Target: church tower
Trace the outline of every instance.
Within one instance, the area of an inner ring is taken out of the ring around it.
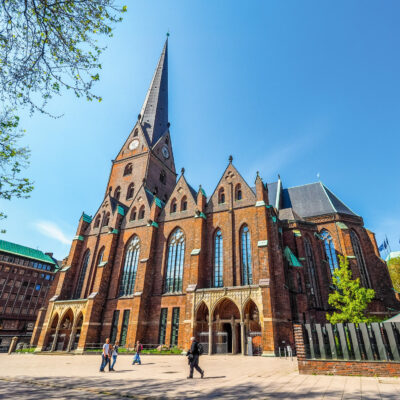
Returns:
[[[165,43],[157,66],[136,123],[133,129],[116,157],[112,162],[112,167],[105,195],[109,194],[112,198],[129,207],[136,194],[142,185],[149,191],[165,202],[174,187],[176,180],[175,166],[173,157],[168,118],[168,38]]]

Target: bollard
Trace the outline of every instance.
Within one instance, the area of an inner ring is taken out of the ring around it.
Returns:
[[[17,345],[18,339],[18,337],[13,337],[11,341],[11,343],[8,351],[8,355],[9,355],[13,352],[15,351]]]

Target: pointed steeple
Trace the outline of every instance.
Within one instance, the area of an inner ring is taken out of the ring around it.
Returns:
[[[139,121],[145,134],[146,134],[150,145],[153,146],[158,140],[168,129],[168,35],[167,37],[160,58],[148,91],[140,113]]]

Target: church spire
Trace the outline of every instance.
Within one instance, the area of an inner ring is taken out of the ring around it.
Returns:
[[[168,129],[168,35],[167,37],[158,64],[141,110],[139,121],[145,134],[146,134],[151,146],[153,146],[158,140]]]

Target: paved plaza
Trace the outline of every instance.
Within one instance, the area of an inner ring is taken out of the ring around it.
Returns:
[[[233,356],[202,356],[200,364],[206,371],[205,377],[202,381],[196,371],[194,380],[187,380],[188,368],[186,357],[178,356],[144,355],[142,366],[131,366],[132,356],[123,355],[119,356],[114,372],[99,373],[100,355],[66,355],[0,354],[0,399],[121,399],[125,398],[142,399],[184,399],[188,398],[205,399],[370,399],[400,399],[400,380],[396,378],[380,378],[298,375],[296,361],[272,358]]]

